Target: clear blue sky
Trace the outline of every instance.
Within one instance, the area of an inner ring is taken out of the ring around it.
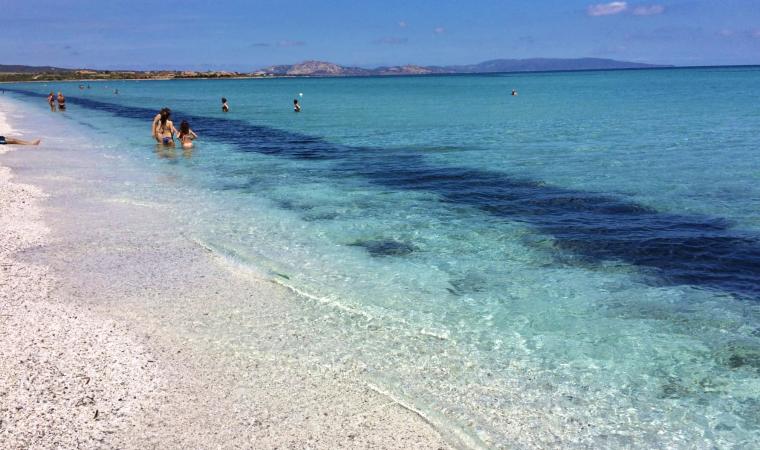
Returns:
[[[221,0],[211,1],[189,0],[100,0],[0,0],[0,64],[51,65],[73,67],[152,69],[169,68],[250,70],[273,64],[295,63],[306,59],[320,59],[348,65],[371,66],[397,64],[463,64],[498,58],[554,57],[597,57],[681,65],[760,64],[760,0],[655,0],[651,1],[511,0]]]

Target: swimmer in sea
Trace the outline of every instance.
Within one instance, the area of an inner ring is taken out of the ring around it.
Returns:
[[[511,95],[514,96],[518,96],[518,94],[517,90],[513,89]]]
[[[294,112],[301,112],[301,107],[297,99],[294,99],[293,104],[294,102]]]
[[[229,111],[229,107],[226,98],[222,97],[221,99],[222,103],[222,111],[225,112],[225,113]]]
[[[0,134],[0,145],[26,145],[35,146],[40,144],[41,140],[37,139],[33,141],[26,141],[18,139],[2,136]]]
[[[197,137],[196,133],[195,133],[190,129],[189,124],[186,120],[181,121],[180,129],[178,134],[178,138],[182,145],[183,149],[188,149],[193,147],[193,142]]]
[[[62,93],[63,92],[59,91],[57,96],[58,108],[59,111],[64,111],[66,108],[65,102],[65,98]]]

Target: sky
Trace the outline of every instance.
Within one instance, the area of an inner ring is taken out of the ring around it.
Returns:
[[[432,65],[469,64],[497,58],[555,57],[560,58],[594,57],[684,66],[705,65],[760,64],[760,0],[654,0],[650,1],[512,0],[179,0],[0,0],[0,64],[17,64],[106,69],[168,69],[249,71],[275,64],[289,64],[312,59],[365,67],[407,64]]]

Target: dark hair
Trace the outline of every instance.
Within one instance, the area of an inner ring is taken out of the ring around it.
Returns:
[[[164,127],[171,114],[171,112],[169,108],[163,108],[160,112],[160,121],[162,128]]]
[[[190,129],[188,121],[184,120],[183,120],[180,125],[180,136],[182,136],[188,134],[189,134]]]
[[[224,97],[221,98],[222,103],[226,103],[227,101],[228,100]]]
[[[298,99],[294,99],[294,104],[297,104],[298,103]]]

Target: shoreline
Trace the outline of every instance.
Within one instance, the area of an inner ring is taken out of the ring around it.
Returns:
[[[62,210],[60,192],[42,189],[9,168],[56,155],[45,149],[5,148],[0,159],[0,228],[7,231],[0,236],[0,299],[3,314],[0,318],[0,399],[0,439],[8,448],[96,446],[126,448],[162,447],[355,448],[448,448],[435,429],[416,412],[345,373],[309,364],[309,357],[296,359],[268,343],[281,341],[289,330],[266,317],[293,314],[282,297],[286,289],[232,272],[192,243],[165,242],[168,259],[154,279],[141,271],[156,243],[142,242],[139,232],[126,226],[110,242],[92,238],[117,222],[122,227],[143,213],[139,206],[115,204],[107,212],[98,204],[72,194],[83,223],[67,218],[69,203]],[[229,313],[243,298],[267,314],[254,328],[260,348],[247,348],[216,333],[205,334],[206,323],[218,314],[227,324],[235,318]],[[124,276],[115,284],[109,265],[115,257]],[[0,116],[18,106],[17,102],[1,101]],[[113,253],[138,240],[139,246],[127,252]],[[43,144],[55,141],[42,134]],[[228,307],[209,308],[217,303]],[[97,241],[102,249],[91,247]]]
[[[32,446],[57,446],[102,445],[119,427],[128,434],[134,426],[135,416],[129,412],[145,409],[162,382],[159,366],[148,364],[156,358],[147,351],[142,340],[120,322],[94,314],[85,306],[63,301],[55,294],[59,281],[48,266],[21,261],[18,255],[49,244],[50,230],[42,220],[42,205],[48,197],[42,190],[32,185],[16,182],[10,168],[0,166],[0,265],[0,381],[0,399],[0,440],[5,448],[26,448]],[[0,125],[9,130],[3,114],[0,110]],[[3,145],[0,155],[17,150]]]

